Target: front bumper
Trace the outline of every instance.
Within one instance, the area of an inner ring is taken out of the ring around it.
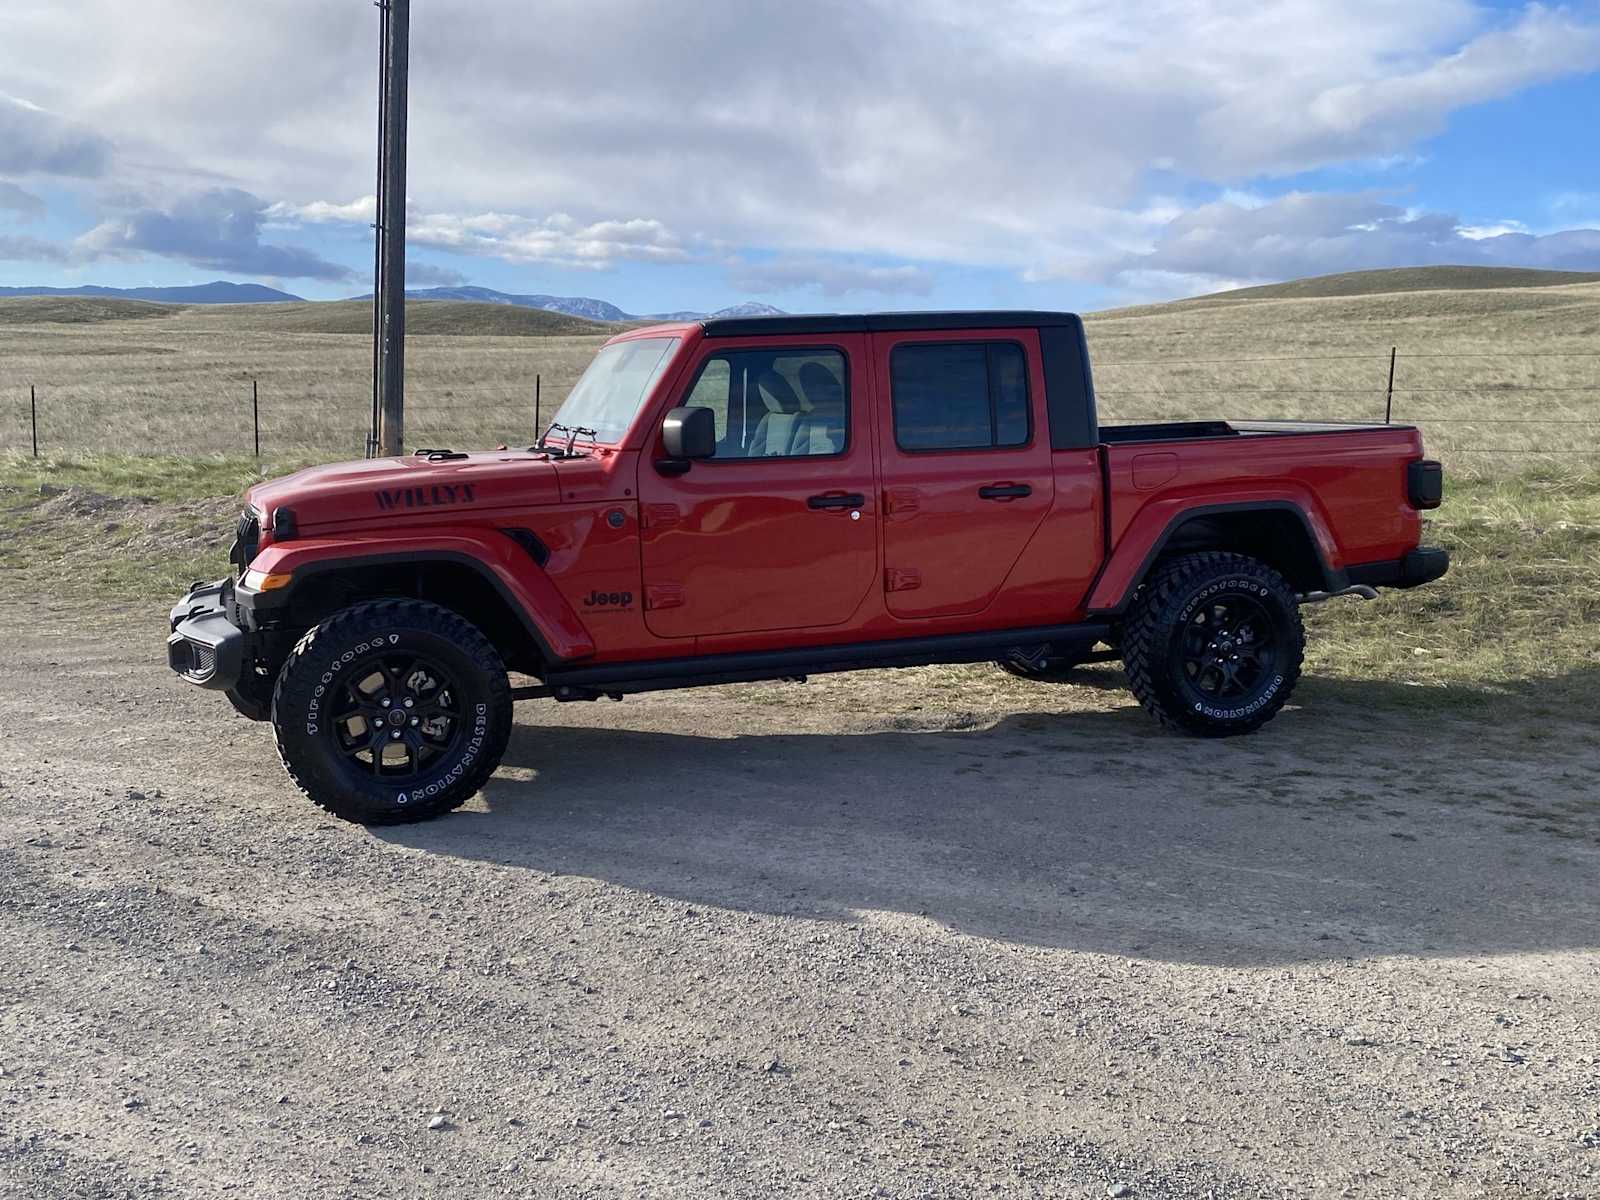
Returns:
[[[247,661],[251,661],[251,634],[241,627],[232,578],[208,584],[198,584],[173,607],[169,615],[171,632],[167,640],[168,663],[172,670],[194,685],[208,689],[227,690],[235,687]]]
[[[1433,547],[1417,547],[1399,559],[1351,566],[1347,573],[1350,584],[1362,584],[1374,587],[1413,588],[1433,581],[1445,575],[1449,568],[1449,555],[1445,549]]]

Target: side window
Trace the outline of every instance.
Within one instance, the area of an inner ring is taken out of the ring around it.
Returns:
[[[716,431],[719,444],[726,437],[732,380],[730,365],[725,358],[713,358],[706,363],[689,394],[682,402],[683,407],[711,407],[716,417]]]
[[[978,343],[906,343],[892,349],[890,365],[893,418],[897,446],[908,451],[992,448],[1026,445],[1031,435],[1025,359],[1021,346],[1010,342]]]
[[[714,461],[777,457],[827,456],[842,453],[849,442],[848,377],[845,356],[835,349],[787,349],[731,351],[711,356],[704,363],[681,405],[709,407],[717,416],[717,449]]]

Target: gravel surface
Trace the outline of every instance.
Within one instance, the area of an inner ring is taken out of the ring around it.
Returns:
[[[428,825],[371,831],[332,822],[291,789],[266,732],[164,670],[159,619],[43,612],[0,603],[7,647],[0,736],[0,1197],[865,1197],[1600,1196],[1600,739],[1593,724],[1377,711],[1375,690],[1318,680],[1262,735],[1218,744],[1160,735],[1120,690],[1028,684],[982,670],[887,673],[632,699],[622,705],[523,705],[502,773],[464,812]]]

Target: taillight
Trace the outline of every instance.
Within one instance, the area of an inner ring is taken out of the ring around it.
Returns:
[[[1420,510],[1438,509],[1442,501],[1442,464],[1434,460],[1419,460],[1409,463],[1407,470],[1407,494],[1411,505]]]

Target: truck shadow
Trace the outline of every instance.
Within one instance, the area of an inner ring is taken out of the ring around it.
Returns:
[[[1479,717],[1451,717],[1449,689],[1400,708],[1386,685],[1313,680],[1305,690],[1309,711],[1290,710],[1257,736],[1214,743],[1159,734],[1138,710],[1024,713],[972,728],[717,736],[566,726],[517,726],[501,773],[483,793],[487,807],[421,826],[376,831],[405,845],[525,871],[591,876],[682,903],[839,921],[892,913],[981,937],[1177,962],[1245,965],[1388,955],[1464,956],[1599,944],[1600,735],[1499,722],[1491,705],[1468,706]]]

